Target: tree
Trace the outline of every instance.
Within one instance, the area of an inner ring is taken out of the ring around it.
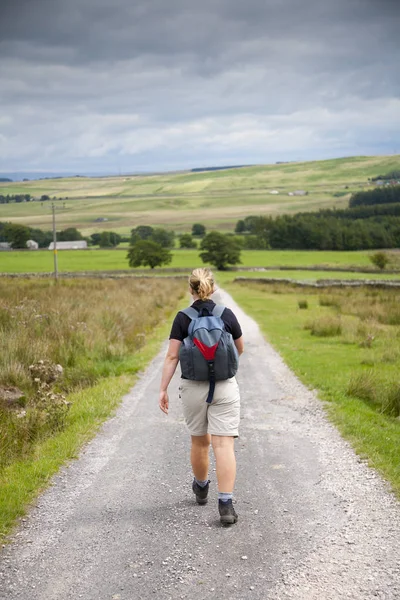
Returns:
[[[113,247],[115,247],[119,245],[121,243],[122,239],[121,235],[115,232],[111,231],[109,232],[110,236],[110,240],[111,242]]]
[[[117,233],[112,231],[104,231],[99,234],[92,234],[91,237],[92,243],[98,245],[103,248],[111,247],[115,247],[119,244],[121,240],[121,236]]]
[[[246,230],[246,225],[244,220],[238,220],[235,227],[235,233],[244,233]]]
[[[192,227],[192,235],[195,236],[204,236],[206,232],[206,230],[205,226],[199,223],[195,223]]]
[[[11,223],[7,223],[3,230],[3,234],[6,241],[10,244],[13,249],[26,249],[26,242],[30,239],[31,235],[30,228],[25,226]]]
[[[230,263],[230,265],[241,264],[240,257],[241,248],[235,239],[214,230],[205,236],[201,243],[200,248],[203,252],[200,253],[200,257],[204,263],[208,263],[214,266],[219,270],[225,270]]]
[[[389,261],[389,259],[386,253],[384,252],[377,252],[369,257],[371,262],[377,267],[382,270],[384,270]]]
[[[129,261],[129,265],[132,267],[149,266],[153,269],[155,267],[170,263],[172,259],[172,255],[170,249],[164,248],[159,244],[150,240],[140,240],[130,247],[128,253],[127,257]]]
[[[78,241],[83,239],[83,237],[79,231],[75,228],[71,227],[64,230],[62,230],[58,232],[57,237],[58,241]]]
[[[196,242],[190,234],[182,234],[179,239],[180,247],[181,248],[189,248],[187,249],[193,248],[197,248],[197,244]]]
[[[164,247],[169,248],[174,248],[175,234],[173,231],[168,231],[163,228],[155,228],[152,233],[152,234],[148,239],[157,243]]]
[[[154,230],[153,227],[145,225],[141,225],[131,230],[131,243],[132,245],[136,243],[137,241],[142,240],[146,240],[150,239],[152,235]]]
[[[99,245],[100,241],[101,235],[100,233],[93,233],[95,234],[91,234],[90,238],[91,240],[91,244],[96,246]]]
[[[110,232],[107,231],[103,231],[100,235],[99,242],[99,246],[102,248],[113,247],[113,244],[111,240]]]
[[[35,229],[31,228],[30,231],[30,239],[34,240],[35,241],[39,244],[39,248],[48,248],[50,244],[53,240],[53,235],[52,231],[43,231],[39,229]]]

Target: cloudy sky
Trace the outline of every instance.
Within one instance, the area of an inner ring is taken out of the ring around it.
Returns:
[[[36,170],[116,173],[187,168],[198,166],[261,163],[365,154],[400,154],[400,0],[181,0],[2,0],[0,8],[0,171]]]

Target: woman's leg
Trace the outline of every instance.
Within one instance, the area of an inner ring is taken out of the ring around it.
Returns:
[[[234,487],[236,476],[236,460],[234,452],[234,437],[230,436],[225,436],[211,435],[211,441],[216,461],[216,468],[218,487],[219,493],[232,493]]]
[[[204,481],[208,479],[209,463],[210,434],[199,436],[191,436],[192,443],[191,450],[191,461],[194,477],[199,481]]]

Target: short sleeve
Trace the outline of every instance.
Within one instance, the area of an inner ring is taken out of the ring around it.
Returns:
[[[179,312],[175,317],[172,325],[170,334],[168,339],[175,339],[181,341],[183,341],[187,335],[188,325],[188,321],[191,321],[183,313]]]
[[[242,336],[242,332],[241,327],[234,313],[228,308],[226,308],[222,316],[226,326],[226,329],[231,333],[234,340],[238,339]]]

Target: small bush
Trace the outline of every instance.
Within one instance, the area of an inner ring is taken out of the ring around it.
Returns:
[[[306,300],[299,300],[298,303],[298,308],[301,309],[308,309],[308,301]]]
[[[340,318],[331,316],[326,316],[314,320],[311,325],[311,335],[319,337],[330,337],[337,336],[341,335],[342,331],[342,324]]]
[[[387,254],[385,252],[379,251],[381,252],[377,252],[369,257],[371,262],[377,267],[381,270],[384,270],[386,266],[389,262],[389,258]]]
[[[381,358],[381,362],[386,363],[394,363],[398,361],[400,357],[399,353],[396,349],[389,347],[388,349],[384,351]]]
[[[354,374],[350,379],[346,391],[348,395],[364,400],[375,403],[377,401],[378,395],[379,382],[375,374],[372,370]]]
[[[385,324],[389,325],[394,326],[400,325],[400,306],[397,304],[388,304],[384,307],[383,307],[380,313],[377,317],[379,322]]]
[[[395,417],[400,417],[400,383],[396,382],[390,385],[387,391],[386,397],[382,403],[382,412],[388,415]]]
[[[334,295],[330,295],[326,294],[328,295],[323,295],[319,297],[319,305],[322,306],[329,307],[333,307],[339,309],[340,307],[340,299]]]

